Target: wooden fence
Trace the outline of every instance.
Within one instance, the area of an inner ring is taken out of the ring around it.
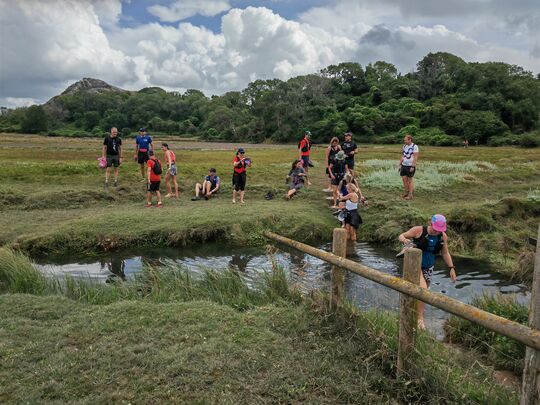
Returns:
[[[417,309],[419,300],[520,342],[527,346],[522,388],[521,405],[540,405],[540,241],[540,226],[539,228],[536,251],[529,320],[529,327],[493,314],[439,293],[433,292],[419,286],[421,270],[421,250],[413,248],[405,252],[403,271],[403,279],[373,269],[345,258],[347,249],[346,230],[337,227],[333,234],[333,252],[330,253],[268,231],[264,233],[265,237],[313,256],[332,264],[330,297],[331,307],[338,308],[344,301],[344,270],[350,271],[401,293],[400,304],[397,369],[399,375],[406,374],[413,368],[417,327]]]

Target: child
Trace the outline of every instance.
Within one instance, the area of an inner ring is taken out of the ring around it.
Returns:
[[[152,194],[155,193],[157,197],[158,202],[156,207],[161,208],[163,207],[161,199],[160,184],[162,169],[160,161],[154,156],[154,150],[149,150],[148,152],[149,158],[147,162],[147,176],[148,180],[147,195],[147,199],[145,207],[152,207]]]

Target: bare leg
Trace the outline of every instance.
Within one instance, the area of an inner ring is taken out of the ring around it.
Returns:
[[[178,198],[179,196],[178,185],[176,177],[176,176],[177,175],[173,176],[173,180],[175,192],[175,197]]]
[[[351,241],[355,242],[357,241],[357,237],[356,230],[353,226],[350,227],[351,233]]]
[[[140,164],[140,169],[141,175],[144,179],[145,178],[144,165],[145,164]]]
[[[196,183],[195,190],[195,196],[199,198],[200,190],[202,187],[203,186],[199,183]]]
[[[110,176],[110,167],[106,167],[105,174],[105,181],[107,184]]]
[[[240,202],[243,203],[244,203],[244,196],[245,192],[246,191],[242,190],[240,192]]]
[[[170,177],[171,177],[169,172],[167,172],[165,176],[165,181],[167,192],[167,196],[169,196],[170,198],[171,192]]]
[[[237,193],[236,189],[233,189],[233,193],[232,202],[235,203],[236,203],[236,199]]]
[[[289,190],[286,196],[287,196],[287,199],[291,199],[295,194],[296,193],[296,189],[292,189],[290,190]]]
[[[114,174],[114,178],[115,184],[118,180],[119,174],[119,167],[115,167]]]
[[[411,178],[409,178],[409,191],[408,196],[411,200],[413,196],[414,186],[414,180],[411,176]]]
[[[149,190],[147,193],[147,197],[146,201],[147,205],[151,205],[152,201],[152,194]]]
[[[162,204],[161,198],[161,194],[160,191],[156,191],[157,198],[158,202],[158,204]]]
[[[331,208],[337,208],[337,204],[338,194],[337,186],[333,185],[332,184],[333,198],[333,207]]]
[[[402,180],[404,188],[404,193],[403,197],[407,197],[409,192],[408,179],[408,177],[406,176],[402,176]]]

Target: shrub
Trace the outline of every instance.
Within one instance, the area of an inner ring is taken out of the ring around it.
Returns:
[[[523,147],[536,147],[540,146],[540,133],[532,133],[530,134],[524,135],[520,137],[519,138],[519,145]]]

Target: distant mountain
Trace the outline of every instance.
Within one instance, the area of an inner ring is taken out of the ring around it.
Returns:
[[[128,93],[129,91],[109,84],[102,80],[91,78],[83,78],[68,87],[59,95],[53,97],[43,105],[46,112],[50,115],[61,119],[65,118],[67,113],[59,101],[59,97],[74,94],[80,92],[96,94],[111,92],[117,92]]]

